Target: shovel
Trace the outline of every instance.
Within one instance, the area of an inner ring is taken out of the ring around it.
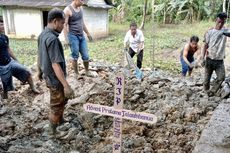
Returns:
[[[124,51],[127,62],[130,68],[134,68],[135,71],[134,74],[138,80],[142,80],[143,76],[143,72],[136,66],[131,57],[126,49]]]

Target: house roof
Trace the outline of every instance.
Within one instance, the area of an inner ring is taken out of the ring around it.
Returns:
[[[42,8],[60,7],[64,7],[68,5],[73,1],[71,0],[0,0],[0,5],[5,6],[14,6],[25,7]],[[87,2],[86,6],[96,8],[100,8],[109,9],[113,7],[107,1],[101,0],[88,0],[88,4]]]

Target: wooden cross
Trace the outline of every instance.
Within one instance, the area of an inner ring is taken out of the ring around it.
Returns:
[[[138,121],[146,123],[153,124],[157,122],[157,118],[155,115],[141,112],[134,112],[129,110],[123,109],[124,88],[125,81],[124,80],[124,76],[122,73],[118,73],[116,77],[115,84],[115,92],[114,103],[114,107],[112,107],[101,105],[88,103],[83,105],[85,111],[93,113],[114,117],[113,130],[113,153],[121,153],[122,143],[122,119],[126,119],[131,120]]]

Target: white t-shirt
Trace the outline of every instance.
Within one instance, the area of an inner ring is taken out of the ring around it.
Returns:
[[[225,52],[227,37],[223,35],[223,32],[228,31],[228,29],[224,29],[224,28],[220,30],[214,29],[215,28],[208,30],[206,34],[205,35],[205,43],[209,44],[208,45],[208,50],[207,48],[208,53],[208,57],[215,60],[223,60],[225,57]]]
[[[144,36],[142,31],[138,29],[137,30],[137,31],[134,37],[131,35],[131,30],[129,30],[126,34],[124,41],[124,43],[125,47],[128,42],[129,44],[129,45],[133,50],[133,51],[137,52],[138,50],[138,46],[139,48],[140,43],[144,42]],[[144,43],[141,49],[140,47],[140,50],[144,49]]]

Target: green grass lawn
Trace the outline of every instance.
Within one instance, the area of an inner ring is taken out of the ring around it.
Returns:
[[[179,49],[182,48],[184,43],[189,40],[189,37],[193,35],[198,35],[200,38],[200,43],[202,43],[204,32],[215,24],[211,22],[199,22],[201,23],[174,25],[155,25],[147,24],[144,31],[145,39],[144,59],[143,63],[143,67],[152,67],[154,63],[154,67],[173,71],[178,72],[180,68],[178,64],[178,59],[171,56],[171,52]],[[109,29],[110,33],[109,37],[92,42],[88,43],[90,54],[91,59],[103,60],[112,63],[117,63],[121,61],[122,54],[123,48],[123,40],[126,33],[129,28],[129,24],[118,24],[110,23],[110,27]],[[10,45],[13,50],[21,63],[25,65],[29,65],[33,64],[36,60],[37,44],[37,40],[28,40],[10,39]],[[69,56],[69,51],[66,51],[66,56]],[[153,60],[153,50],[154,52],[154,62]],[[175,56],[179,56],[179,53]],[[162,53],[166,52],[166,54]]]
[[[143,66],[152,68],[152,67],[170,70],[176,72],[180,72],[180,66],[176,63],[178,63],[178,59],[171,56],[172,55],[166,56],[173,51],[182,49],[185,42],[187,42],[192,35],[197,35],[200,39],[200,44],[202,44],[204,32],[215,24],[211,22],[201,22],[199,23],[179,25],[155,25],[147,24],[144,31],[145,38],[145,42],[144,57]],[[119,63],[121,58],[123,47],[123,40],[126,33],[129,28],[129,24],[117,25],[119,24],[110,23],[110,37],[105,39],[96,41],[92,43],[89,43],[90,54],[92,58],[104,60],[114,63]],[[163,52],[168,52],[165,56]],[[179,57],[179,51],[177,55]],[[154,56],[152,55],[154,51]]]

